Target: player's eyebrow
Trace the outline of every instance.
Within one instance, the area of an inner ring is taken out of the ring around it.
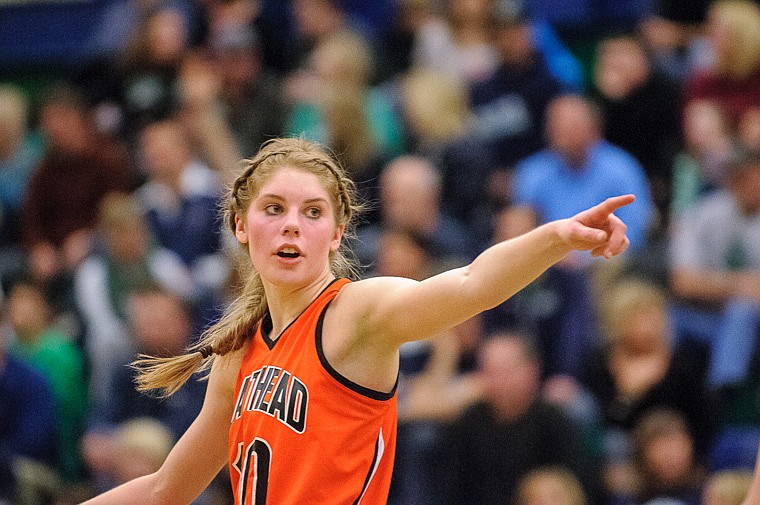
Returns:
[[[328,204],[328,200],[323,197],[315,197],[306,200],[302,203],[307,204],[321,203]],[[283,201],[287,200],[282,196],[277,194],[271,193],[261,194],[259,198],[263,198],[274,199]]]

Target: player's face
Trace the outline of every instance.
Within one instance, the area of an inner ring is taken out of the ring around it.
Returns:
[[[263,279],[276,285],[302,286],[318,280],[321,276],[330,275],[328,256],[339,248],[344,226],[337,226],[331,198],[318,177],[313,173],[289,167],[283,167],[276,172],[262,186],[252,201],[244,220],[236,219],[236,237],[242,244],[247,244],[252,263]]]

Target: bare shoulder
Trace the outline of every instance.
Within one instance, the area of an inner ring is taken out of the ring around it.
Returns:
[[[395,292],[418,283],[416,281],[408,278],[385,276],[379,276],[360,280],[350,283],[343,287],[333,303],[338,312],[345,312],[348,316],[372,313],[381,303]]]
[[[339,335],[343,334],[350,340],[361,334],[367,337],[381,338],[387,331],[388,315],[394,312],[394,300],[398,299],[398,293],[409,287],[416,285],[419,282],[405,278],[381,276],[369,278],[353,282],[344,286],[334,300],[327,315],[326,324],[330,327]]]
[[[391,292],[395,290],[404,288],[418,283],[418,281],[401,277],[381,276],[364,279],[347,284],[340,292],[350,293],[352,297],[354,296],[381,296],[385,293]]]

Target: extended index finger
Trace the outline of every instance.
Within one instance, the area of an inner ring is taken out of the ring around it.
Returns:
[[[596,210],[605,215],[608,215],[620,208],[630,204],[635,200],[635,195],[631,194],[627,194],[608,198],[596,206]]]

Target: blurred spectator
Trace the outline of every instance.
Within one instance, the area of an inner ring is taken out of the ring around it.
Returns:
[[[524,33],[530,38],[529,43],[535,47],[538,56],[546,66],[549,73],[559,81],[566,92],[581,92],[585,86],[582,63],[566,45],[565,38],[560,36],[557,30],[557,24],[551,22],[548,17],[541,15],[535,16],[529,12],[528,2],[520,2],[509,0],[497,0],[490,3],[491,8],[488,20],[491,31],[495,33],[498,41],[499,33],[499,27],[505,23],[525,23],[530,29]]]
[[[498,54],[493,42],[492,34],[496,4],[496,0],[452,0],[442,3],[441,13],[430,12],[415,34],[412,65],[419,68],[435,70],[460,80],[467,85],[472,85],[490,76],[498,64]]]
[[[265,43],[271,53],[271,46],[282,48],[272,63],[286,74],[294,74],[308,67],[313,52],[318,45],[332,35],[347,30],[356,30],[349,20],[345,8],[345,3],[337,0],[295,0],[284,5],[275,5],[282,2],[262,2],[262,17],[257,25],[265,39]],[[273,14],[280,19],[274,19]]]
[[[308,52],[313,49],[324,39],[349,27],[347,16],[342,3],[336,0],[294,0],[291,4],[292,14],[299,39],[302,45],[302,50]]]
[[[200,411],[207,383],[193,378],[172,397],[163,399],[154,398],[137,391],[134,386],[135,371],[131,368],[123,366],[113,369],[106,380],[109,401],[100,405],[91,415],[91,422],[83,441],[83,453],[94,478],[97,487],[110,486],[110,474],[113,463],[109,450],[114,444],[118,431],[113,431],[119,424],[134,418],[149,417],[162,423],[169,431],[174,443],[187,429]],[[129,325],[138,353],[156,356],[167,356],[180,354],[192,341],[193,337],[190,316],[184,302],[171,293],[153,288],[132,291],[128,301],[127,308]]]
[[[114,463],[114,476],[115,484],[120,484],[140,476],[149,474],[158,470],[168,455],[174,443],[172,433],[161,422],[151,418],[141,418],[137,417],[119,424],[115,434],[113,459]]]
[[[206,36],[205,43],[208,45],[213,45],[213,41],[225,33],[236,33],[240,30],[255,30],[255,23],[261,13],[261,6],[262,2],[259,0],[250,1],[242,0],[208,0],[203,2],[204,15],[206,19]]]
[[[477,320],[453,329],[450,334],[433,339],[430,343],[424,366],[417,371],[410,366],[404,371],[404,391],[399,418],[401,423],[423,423],[428,422],[432,424],[451,421],[481,396],[481,386],[479,378],[468,368],[469,356],[481,341]],[[408,349],[404,349],[404,362],[410,363]]]
[[[441,481],[450,478],[445,464],[449,443],[446,427],[464,411],[481,397],[481,385],[478,377],[466,367],[468,360],[468,340],[478,342],[479,334],[471,328],[477,324],[464,324],[445,335],[437,336],[426,345],[402,347],[402,369],[399,388],[399,414],[398,439],[394,467],[394,479],[388,503],[402,505],[409,503],[422,505],[440,503],[442,492]]]
[[[29,178],[39,159],[41,147],[36,141],[29,128],[29,104],[26,96],[18,87],[0,83],[0,276],[22,270],[24,265],[24,260],[21,247],[20,215],[23,196]]]
[[[176,120],[177,125],[182,127],[186,138],[186,144],[191,145],[198,160],[215,172],[220,185],[231,184],[238,173],[243,155],[239,149],[220,102],[221,81],[217,75],[211,59],[201,51],[187,53],[180,65],[176,83],[180,102],[176,115],[168,121]]]
[[[403,134],[402,125],[390,96],[386,90],[371,85],[371,49],[362,35],[346,30],[325,35],[310,53],[308,67],[291,75],[286,86],[286,97],[290,104],[291,110],[285,126],[286,133],[295,136],[303,135],[332,148],[337,126],[334,118],[328,117],[327,104],[323,98],[349,94],[354,108],[352,120],[367,132],[367,137],[374,145],[379,156],[388,157],[400,154],[403,150]]]
[[[221,290],[228,274],[229,262],[222,246],[219,210],[222,187],[220,176],[199,159],[181,124],[171,119],[149,124],[140,134],[140,153],[147,180],[136,192],[145,212],[149,229],[157,244],[176,253],[190,271],[196,291],[194,298],[198,301],[204,325],[214,317]]]
[[[441,189],[441,177],[438,171],[425,157],[404,155],[395,159],[383,169],[380,178],[381,220],[378,224],[359,229],[355,250],[362,265],[371,265],[378,256],[379,238],[384,228],[396,228],[415,234],[427,242],[434,259],[462,263],[468,258],[472,259],[480,250],[480,245],[473,240],[469,231],[458,221],[442,212],[440,200]]]
[[[88,21],[92,29],[87,40],[88,46],[84,61],[79,61],[73,66],[77,84],[84,88],[90,102],[94,107],[100,126],[112,133],[126,134],[131,143],[134,132],[132,121],[139,120],[140,108],[145,107],[162,114],[156,102],[162,101],[171,108],[171,100],[157,95],[172,91],[158,89],[170,82],[158,82],[166,76],[157,71],[149,78],[147,67],[157,68],[160,60],[167,61],[172,57],[159,56],[157,51],[146,49],[150,46],[162,45],[167,54],[178,54],[201,42],[207,31],[207,8],[213,1],[196,2],[191,0],[110,0],[99,4],[95,10],[97,17]],[[134,82],[125,83],[126,73],[136,70],[138,65],[146,65],[142,69],[145,80],[133,87]],[[178,45],[173,39],[179,36],[187,41]],[[133,56],[144,61],[139,62],[131,61]],[[162,25],[149,27],[150,23]]]
[[[149,123],[169,117],[176,110],[178,97],[176,87],[177,73],[183,56],[188,48],[188,31],[187,20],[183,14],[174,7],[164,6],[155,9],[143,20],[131,39],[118,64],[117,77],[120,86],[119,97],[124,119],[124,132],[128,139],[133,139],[142,127]]]
[[[379,0],[375,2],[364,2],[357,0],[293,0],[291,9],[297,35],[302,49],[307,51],[315,46],[325,37],[344,29],[349,29],[363,34],[369,43],[374,45],[390,27],[396,3],[392,0]]]
[[[467,136],[471,131],[474,118],[469,107],[467,87],[458,80],[439,71],[425,69],[413,68],[401,76],[399,83],[400,96],[399,101],[403,116],[410,150],[438,156],[438,152],[446,148],[448,144]]]
[[[76,301],[86,326],[84,348],[87,354],[90,373],[90,393],[93,403],[97,406],[109,401],[108,390],[108,378],[114,369],[124,366],[132,360],[136,345],[131,337],[127,323],[127,301],[132,290],[154,286],[160,286],[190,300],[195,294],[193,281],[187,268],[175,253],[155,243],[138,201],[132,194],[112,193],[104,197],[99,210],[96,247],[75,272],[74,283]]]
[[[434,0],[397,0],[395,2],[393,21],[384,37],[380,39],[376,45],[375,58],[375,82],[383,82],[390,81],[411,69],[413,65],[415,41],[418,32],[425,26],[429,19],[434,13]]]
[[[717,428],[718,418],[715,404],[706,387],[706,353],[703,348],[687,340],[674,344],[668,313],[668,300],[663,289],[645,280],[627,279],[621,281],[605,295],[602,310],[605,333],[607,338],[606,346],[587,360],[581,383],[596,401],[604,436],[605,474],[614,496],[626,490],[613,487],[619,485],[625,488],[617,479],[630,474],[632,459],[631,432],[646,413],[655,408],[668,408],[679,412],[696,442],[694,455],[696,462],[705,463]],[[582,396],[571,401],[585,401]]]
[[[652,505],[664,502],[676,505],[700,505],[702,487],[704,480],[704,470],[694,456],[694,434],[690,432],[681,414],[667,409],[655,409],[647,413],[637,424],[633,432],[634,454],[640,478],[640,487],[634,502]]]
[[[534,470],[526,474],[519,482],[514,505],[587,505],[587,500],[581,484],[576,476],[566,468],[553,466]]]
[[[620,217],[628,226],[627,233],[631,243],[628,255],[634,255],[645,248],[654,213],[649,187],[643,169],[630,154],[606,141],[602,136],[600,118],[597,111],[586,98],[576,95],[566,95],[552,100],[547,109],[546,132],[548,147],[520,161],[516,166],[512,187],[512,199],[523,224],[516,227],[528,231],[531,212],[535,225],[572,215],[584,208],[613,195],[631,193],[636,195],[636,201],[625,209],[620,209]],[[560,360],[554,372],[577,376],[585,354],[595,346],[597,330],[591,276],[595,262],[586,252],[570,255],[550,270],[547,279],[551,281],[552,288],[562,293],[571,293],[559,307],[556,355]]]
[[[706,99],[714,101],[724,110],[732,127],[736,125],[744,111],[749,107],[760,105],[760,30],[760,5],[751,0],[720,0],[711,4],[708,12],[706,26],[713,58],[709,68],[696,70],[690,74],[685,83],[685,100],[687,104],[693,100]]]
[[[474,116],[469,107],[467,87],[456,78],[436,71],[413,68],[399,79],[399,100],[407,138],[407,150],[426,157],[442,172],[442,186],[441,205],[443,210],[467,225],[477,240],[485,244],[490,233],[493,198],[488,195],[492,165],[482,141],[473,134]]]
[[[548,69],[553,76],[560,81],[564,90],[568,92],[582,92],[586,87],[583,64],[568,47],[553,25],[544,18],[535,18],[530,20],[531,28],[531,36],[546,63]]]
[[[208,14],[204,11],[208,4],[212,4],[213,0],[201,2],[195,2],[191,0],[110,0],[98,10],[99,18],[95,21],[93,29],[88,40],[91,54],[87,55],[90,61],[102,62],[116,58],[126,50],[144,21],[160,8],[168,6],[181,15],[188,30],[188,38],[191,45],[199,42],[205,31],[206,20],[203,18]]]
[[[397,6],[396,0],[378,0],[371,2],[360,0],[297,0],[290,2],[283,2],[279,0],[259,0],[260,8],[255,26],[262,36],[265,61],[280,73],[288,73],[302,65],[311,49],[325,36],[343,29],[350,29],[362,33],[373,46],[388,36],[392,26]]]
[[[25,191],[22,207],[22,234],[29,257],[29,269],[33,278],[59,290],[58,297],[67,297],[68,279],[72,271],[90,251],[92,233],[97,219],[98,207],[103,196],[112,191],[131,191],[135,184],[135,173],[125,146],[120,141],[101,137],[94,127],[89,107],[78,90],[66,85],[55,85],[45,97],[40,110],[40,126],[46,142],[44,156],[36,167]],[[61,302],[51,298],[57,310],[69,301]]]
[[[89,98],[97,111],[100,126],[109,132],[120,135],[131,146],[139,130],[147,123],[165,118],[173,114],[178,106],[179,100],[176,84],[177,73],[183,57],[190,47],[190,24],[193,17],[191,2],[157,2],[149,0],[144,2],[117,3],[111,6],[114,14],[123,16],[120,21],[134,24],[128,28],[115,31],[111,36],[119,51],[109,57],[96,58],[82,69],[77,76],[77,81],[87,92]],[[128,14],[124,16],[123,7],[127,7]]]
[[[678,83],[683,83],[689,75],[697,69],[708,65],[710,54],[709,43],[704,36],[703,30],[708,8],[713,0],[658,0],[652,3],[651,12],[640,21],[637,28],[657,69]]]
[[[495,37],[499,58],[499,66],[489,78],[473,86],[471,90],[471,106],[476,116],[475,130],[492,152],[492,158],[497,170],[510,171],[518,160],[539,149],[544,145],[543,130],[545,109],[550,101],[562,91],[562,85],[550,72],[535,43],[529,22],[521,18],[505,15],[498,18]]]
[[[742,505],[743,501],[747,495],[752,477],[752,471],[746,470],[725,470],[716,472],[708,476],[703,487],[704,488],[701,505]]]
[[[17,469],[27,460],[43,465],[48,469],[55,468],[58,460],[56,432],[57,420],[54,395],[48,383],[41,372],[7,353],[6,348],[9,338],[7,326],[0,319],[0,410],[0,503],[6,502],[10,504],[16,503],[17,490]],[[4,319],[4,309],[0,315]]]
[[[75,482],[84,477],[79,445],[89,404],[85,373],[84,355],[70,337],[52,325],[52,313],[42,290],[30,281],[20,280],[12,284],[7,297],[7,319],[15,339],[8,349],[10,354],[32,366],[42,373],[52,389],[56,410],[56,429],[59,464],[56,468],[66,482]]]
[[[760,311],[760,255],[760,156],[753,152],[738,150],[726,169],[725,187],[704,196],[679,218],[672,229],[670,259],[672,271],[671,280],[673,291],[680,298],[674,314],[678,335],[698,338],[708,343],[711,351],[711,363],[708,377],[710,386],[716,389],[735,386],[745,380],[756,345]]]
[[[286,114],[282,93],[282,84],[280,78],[263,66],[261,42],[258,35],[248,27],[226,26],[213,35],[209,42],[211,56],[215,73],[220,82],[220,106],[234,136],[240,153],[245,157],[252,157],[264,141],[283,133]]]
[[[684,142],[683,150],[675,157],[673,172],[673,185],[670,214],[672,219],[678,219],[701,195],[723,186],[725,177],[725,166],[732,154],[735,141],[732,129],[723,111],[717,103],[707,100],[692,100],[684,109],[682,118]]]
[[[654,68],[642,42],[634,36],[618,36],[604,39],[598,44],[594,78],[596,95],[602,117],[603,135],[607,141],[624,149],[635,157],[646,173],[655,204],[659,211],[660,226],[664,228],[668,215],[674,157],[681,144],[680,134],[681,92],[677,85]]]
[[[565,466],[583,483],[584,491],[590,496],[597,496],[598,490],[594,482],[596,469],[581,441],[578,428],[560,408],[543,402],[538,395],[540,380],[540,366],[537,353],[528,337],[513,333],[490,336],[483,342],[478,354],[478,369],[483,386],[484,399],[467,409],[453,424],[451,433],[447,439],[447,451],[452,459],[452,465],[446,485],[450,495],[448,503],[486,504],[507,503],[514,499],[520,479],[532,470],[551,465]]]

